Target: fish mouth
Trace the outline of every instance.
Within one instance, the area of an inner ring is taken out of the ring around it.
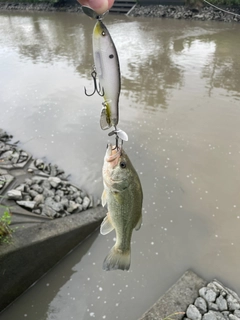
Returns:
[[[118,147],[111,145],[113,144],[108,144],[107,148],[106,155],[105,157],[107,162],[111,162],[115,160],[116,159],[121,156],[122,149],[121,146],[118,146]]]

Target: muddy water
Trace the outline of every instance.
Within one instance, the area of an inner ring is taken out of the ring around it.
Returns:
[[[120,127],[129,134],[129,142],[124,145],[140,176],[144,192],[143,225],[140,231],[133,234],[131,271],[127,272],[102,272],[102,262],[109,249],[113,245],[114,233],[104,236],[99,235],[98,231],[71,253],[0,316],[1,320],[26,319],[37,320],[94,319],[136,319],[162,295],[189,267],[206,279],[211,280],[215,277],[240,293],[239,265],[240,227],[240,174],[239,170],[240,156],[240,76],[239,43],[240,25],[211,22],[195,22],[153,19],[136,19],[109,15],[105,20],[115,42],[119,54],[122,76],[122,90],[120,100]],[[86,97],[83,91],[84,86],[90,91],[92,87],[90,72],[93,61],[91,48],[91,34],[94,22],[80,15],[61,13],[6,13],[0,12],[0,59],[1,63],[0,94],[1,115],[0,126],[22,141],[22,147],[38,157],[46,156],[47,160],[64,168],[74,182],[100,198],[102,189],[101,167],[108,137],[99,127],[99,117],[102,99],[98,96]]]

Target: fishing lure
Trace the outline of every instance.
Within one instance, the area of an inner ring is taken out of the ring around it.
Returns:
[[[92,36],[93,52],[94,63],[95,67],[92,75],[94,82],[94,90],[92,94],[88,94],[85,88],[85,93],[90,96],[96,92],[101,96],[103,96],[104,100],[100,118],[100,127],[104,130],[114,127],[115,129],[113,132],[120,138],[126,142],[128,139],[127,134],[117,127],[119,120],[119,99],[121,87],[120,70],[119,60],[116,48],[108,29],[102,21],[102,19],[107,13],[100,16],[95,11],[88,7],[82,5],[83,12],[92,18],[97,19],[97,21],[94,27]],[[97,87],[96,78],[97,76],[100,84]]]

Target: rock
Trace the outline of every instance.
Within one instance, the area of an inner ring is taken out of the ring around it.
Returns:
[[[206,287],[204,287],[199,290],[199,295],[206,300],[208,301],[206,302],[215,302],[217,295],[217,294],[213,289]]]
[[[36,159],[34,162],[35,167],[39,169],[42,169],[44,165],[44,161],[41,159]]]
[[[43,190],[43,194],[45,198],[49,197],[53,197],[52,198],[56,195],[55,194],[54,190],[49,190],[51,189],[44,188]]]
[[[29,193],[29,195],[33,198],[34,198],[39,194],[34,190],[30,190]]]
[[[87,195],[86,191],[81,191],[81,196],[82,200],[86,195],[87,197]]]
[[[72,199],[75,199],[81,196],[81,192],[80,191],[76,191],[78,192],[73,193],[72,197],[74,198]]]
[[[228,292],[231,296],[232,294],[232,297],[238,301],[240,304],[240,299],[236,292],[235,292],[232,290],[228,288],[227,289]]]
[[[240,304],[233,296],[228,294],[226,300],[227,298],[227,302],[229,310],[232,311],[239,309],[240,309]]]
[[[58,177],[62,180],[67,180],[68,176],[64,173],[60,173],[62,174],[58,174]]]
[[[29,193],[30,189],[30,187],[29,186],[25,184],[25,192],[28,193]]]
[[[225,320],[229,320],[229,316],[230,312],[228,311],[222,311],[222,315],[224,316]]]
[[[83,210],[85,210],[89,207],[90,201],[90,200],[86,195],[83,199],[83,203],[82,204]]]
[[[23,152],[20,154],[20,156],[18,162],[20,164],[22,164],[27,161],[28,157],[29,156],[25,156]]]
[[[48,206],[57,212],[63,211],[64,208],[63,207],[62,203],[58,203],[54,201],[51,197],[49,197],[45,199],[45,205]]]
[[[33,181],[33,184],[37,184],[40,185],[43,181],[43,179],[37,176],[33,176],[31,180]]]
[[[42,209],[42,213],[41,214],[52,218],[56,218],[60,216],[60,214],[58,213],[53,209],[47,205],[44,205]]]
[[[44,179],[42,183],[42,187],[48,189],[52,188],[51,187],[51,185],[49,181]]]
[[[194,305],[197,307],[201,314],[203,314],[207,312],[207,304],[205,300],[206,299],[201,298],[203,297],[198,297],[195,301]]]
[[[44,203],[44,196],[41,194],[37,194],[34,198],[33,200],[35,201],[37,206],[42,203]]]
[[[57,177],[49,177],[48,180],[49,181],[51,186],[54,188],[58,188],[59,184],[61,183],[61,179]]]
[[[28,194],[23,194],[23,200],[26,201],[32,201],[32,199],[30,195]]]
[[[94,199],[93,201],[93,196],[91,195],[89,196],[90,202],[89,207],[87,208],[92,208],[93,207]]]
[[[186,314],[189,319],[194,320],[201,320],[202,318],[202,316],[200,312],[197,308],[197,307],[192,304],[191,303],[187,309]],[[213,320],[211,319],[205,319],[208,320]]]
[[[63,198],[60,203],[62,204],[65,209],[67,209],[69,205],[69,202],[67,198]]]
[[[61,199],[64,195],[64,192],[62,190],[58,189],[57,191],[56,189],[55,195],[57,195],[61,197]]]
[[[218,305],[216,303],[210,302],[209,301],[208,306],[209,310],[216,311],[220,310],[219,309]]]
[[[35,191],[40,194],[43,193],[43,188],[38,185],[39,184],[35,184],[31,186],[31,189]]]
[[[217,318],[217,320],[226,320],[224,316],[221,312],[217,311],[213,311],[215,314]]]
[[[230,314],[229,315],[229,319],[232,320],[240,320],[240,317],[239,319],[236,315]]]
[[[17,200],[22,200],[22,192],[18,190],[9,190],[7,193],[7,195],[8,199]]]
[[[78,204],[73,201],[69,201],[69,205],[67,209],[67,212],[71,213],[79,208],[79,204]]]
[[[224,311],[228,309],[228,307],[226,299],[221,295],[216,299],[216,303],[218,307],[219,311]]]
[[[208,311],[210,312],[205,313],[202,318],[202,320],[217,320],[217,316],[216,315],[213,311]]]
[[[69,191],[73,192],[74,193],[78,192],[79,190],[75,187],[71,185],[69,187]]]
[[[31,186],[33,183],[32,179],[25,179],[25,184],[29,186]]]
[[[54,177],[57,175],[57,166],[55,165],[51,165],[50,168],[50,175]]]
[[[83,201],[81,197],[77,197],[75,200],[76,203],[82,204]]]
[[[41,215],[41,210],[39,209],[34,209],[33,211],[32,209],[32,213],[36,214]]]
[[[55,195],[54,199],[56,202],[60,202],[61,201],[61,197],[59,195]]]
[[[32,173],[34,172],[34,170],[30,168],[27,170],[27,172]]]
[[[36,204],[36,202],[34,201],[16,201],[19,205],[32,210],[35,206]]]
[[[235,310],[233,314],[239,318],[240,318],[240,310]]]
[[[180,12],[176,13],[176,15],[174,15],[174,18],[177,19],[181,19],[183,15],[181,14],[183,13]]]

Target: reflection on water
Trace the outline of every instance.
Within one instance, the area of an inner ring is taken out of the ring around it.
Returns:
[[[240,114],[239,104],[240,96],[239,25],[210,22],[179,21],[108,16],[105,21],[115,42],[119,55],[122,77],[122,90],[120,100],[120,127],[129,134],[129,142],[124,145],[141,178],[144,194],[143,225],[140,231],[133,234],[131,271],[127,272],[105,272],[101,270],[103,260],[113,243],[114,234],[101,236],[98,231],[77,248],[1,315],[1,320],[24,319],[120,319],[136,319],[152,304],[190,267],[209,281],[215,277],[240,293],[239,264],[239,236],[240,138],[238,133]],[[91,88],[92,49],[91,38],[94,21],[78,14],[58,13],[6,13],[0,12],[0,52],[1,72],[0,83],[1,127],[14,134],[15,138],[21,140],[23,148],[38,157],[46,156],[50,162],[56,163],[72,174],[71,180],[100,198],[102,190],[101,169],[108,135],[99,128],[99,117],[102,100],[99,96],[85,97],[83,87]]]

